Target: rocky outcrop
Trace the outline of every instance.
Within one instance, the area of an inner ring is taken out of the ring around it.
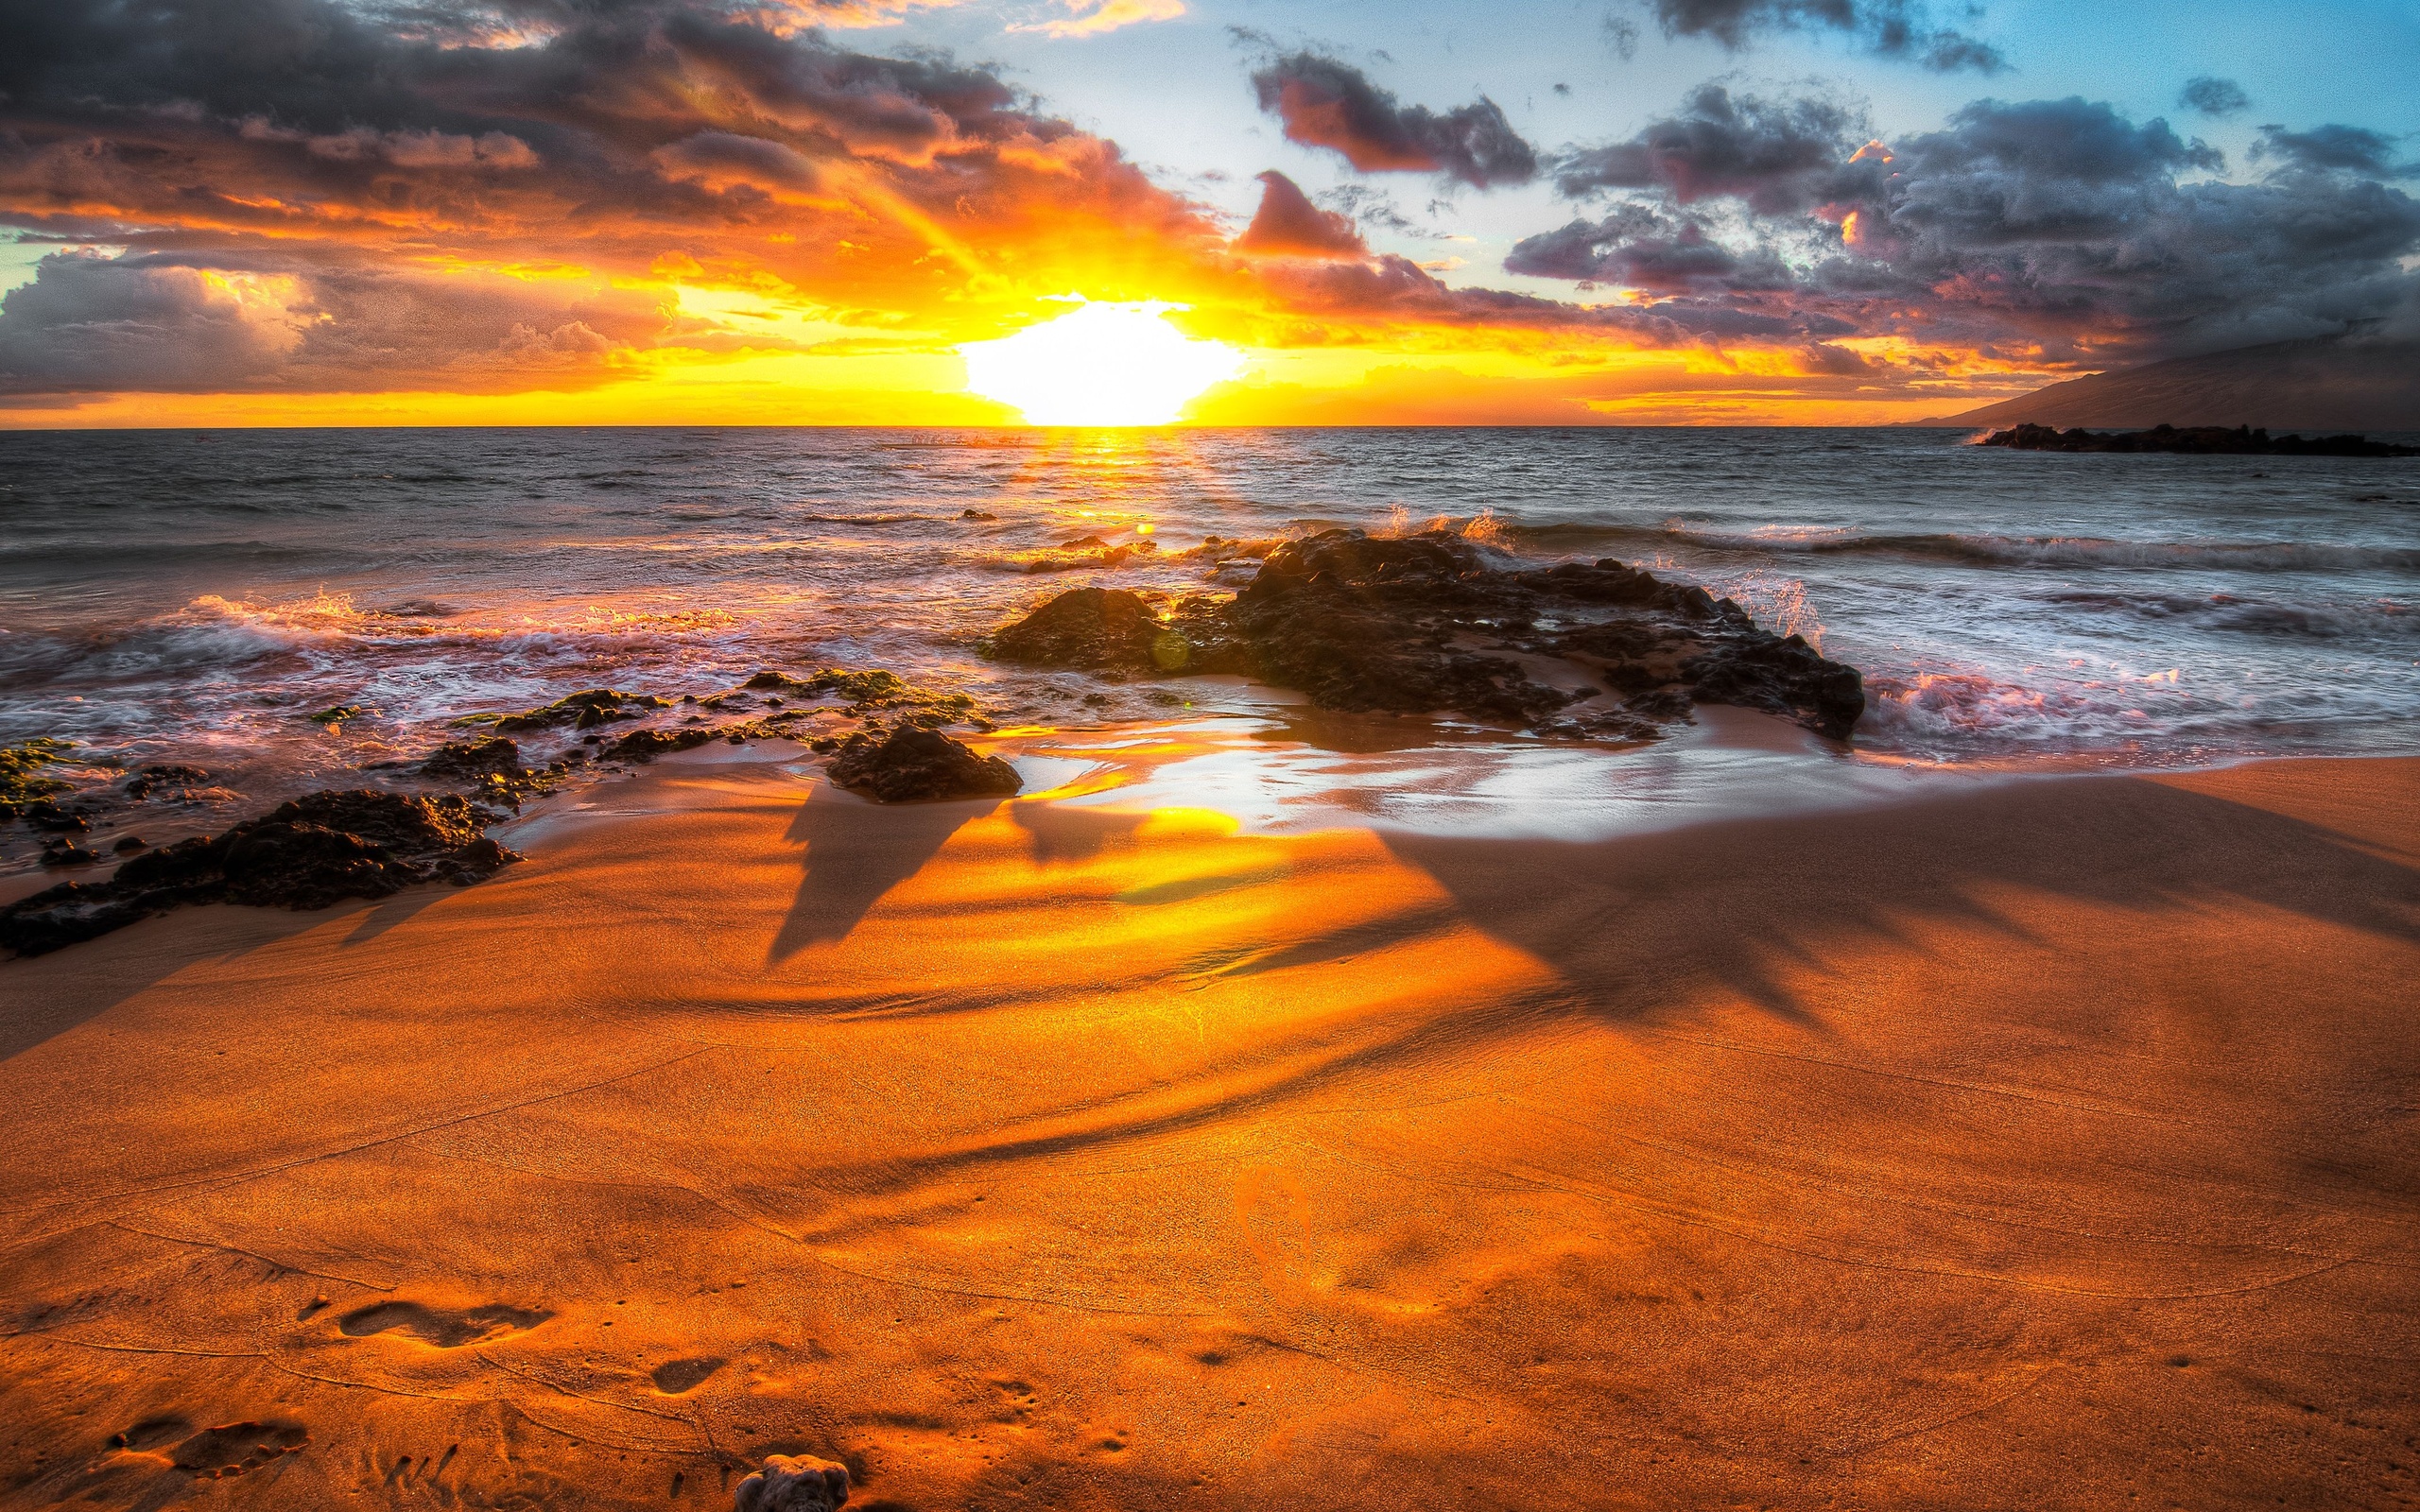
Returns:
[[[496,732],[508,734],[569,727],[576,730],[590,730],[611,722],[641,718],[652,711],[670,708],[673,700],[658,696],[609,689],[592,689],[574,693],[544,706],[514,713],[467,715],[452,722],[458,727],[491,726]]]
[[[1228,600],[1201,595],[1160,601],[1115,590],[1081,589],[1059,595],[992,638],[991,652],[1006,661],[1127,675],[1233,671],[1304,692],[1323,708],[1363,712],[1455,713],[1561,735],[1646,737],[1696,703],[1734,704],[1780,714],[1834,738],[1846,738],[1865,708],[1860,675],[1824,657],[1800,638],[1763,630],[1735,603],[1610,559],[1526,571],[1493,567],[1465,538],[1441,530],[1391,539],[1335,529],[1270,550],[1252,582]],[[1564,663],[1596,686],[1578,691],[1545,680],[1543,658]]]
[[[2014,449],[2070,453],[2168,453],[2200,455],[2377,457],[2420,455],[2420,448],[2372,441],[2358,434],[2308,438],[2296,434],[2273,438],[2266,429],[2244,427],[2175,427],[2166,424],[2135,432],[2095,432],[2076,427],[2062,431],[2044,424],[2023,423],[2013,428],[1994,432],[1979,444]]]
[[[734,1512],[834,1512],[847,1503],[851,1489],[849,1470],[839,1464],[805,1456],[769,1455],[761,1469],[744,1478],[735,1489]]]
[[[1023,783],[1013,767],[1000,758],[980,756],[962,744],[935,730],[911,727],[888,733],[858,733],[838,747],[827,768],[831,781],[884,803],[1014,795]]]
[[[491,816],[458,796],[417,797],[364,790],[311,794],[214,836],[199,836],[132,857],[108,882],[62,884],[0,910],[0,946],[35,955],[113,930],[182,904],[217,902],[313,910],[348,898],[383,898],[414,884],[443,880],[461,885],[484,879],[518,857],[480,832]]]

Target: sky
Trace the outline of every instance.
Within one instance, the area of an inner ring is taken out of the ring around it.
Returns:
[[[1199,423],[1878,423],[1950,414],[2086,372],[2279,339],[2420,335],[2420,5],[2025,0],[1606,0],[1498,5],[1173,0],[0,0],[0,424],[1007,423],[1020,411],[968,388],[968,353],[1094,303],[1137,306],[1218,355],[1184,418]]]

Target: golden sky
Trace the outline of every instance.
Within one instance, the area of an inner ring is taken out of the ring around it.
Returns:
[[[853,0],[847,7],[676,0],[372,6],[327,0],[173,0],[156,7],[29,7],[0,72],[0,221],[18,228],[20,280],[0,303],[0,423],[1003,423],[1019,411],[969,391],[965,344],[994,341],[1093,302],[1144,304],[1236,358],[1183,413],[1197,423],[1878,422],[1956,413],[2068,375],[2171,352],[2320,333],[2406,308],[2420,218],[2377,130],[2271,127],[2235,160],[2181,128],[2099,101],[1978,99],[1889,141],[1845,85],[1704,83],[1667,93],[1644,126],[1548,148],[1485,94],[1442,109],[1402,99],[1378,77],[1387,58],[1236,32],[1203,62],[1258,123],[1224,132],[1219,162],[1282,161],[1292,172],[1150,165],[990,66],[955,60],[894,26],[969,9],[942,0]],[[1076,50],[1203,20],[1177,0],[1055,0],[1003,23],[1003,44]],[[1860,33],[1855,6],[1840,42],[1875,68],[1959,77],[2005,68],[1986,41],[1951,29]],[[1673,47],[1707,7],[1655,0],[1638,14]],[[1124,56],[1165,70],[1172,90],[1193,76],[1167,49]],[[1743,47],[1772,6],[1733,0]]]

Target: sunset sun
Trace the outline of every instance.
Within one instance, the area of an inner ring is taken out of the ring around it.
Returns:
[[[1003,338],[962,346],[970,390],[1016,408],[1028,423],[1042,425],[1114,426],[1164,424],[1175,421],[1185,404],[1215,384],[1236,375],[1243,354],[1222,342],[1188,338],[1166,321],[1163,312],[1175,307],[1155,303],[1086,303],[1070,313]]]

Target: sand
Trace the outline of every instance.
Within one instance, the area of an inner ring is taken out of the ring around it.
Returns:
[[[192,909],[52,956],[0,965],[0,1505],[711,1507],[768,1452],[844,1460],[872,1507],[2403,1507],[2420,1490],[2420,761],[2338,761],[1921,789],[1892,804],[1586,841],[1241,833],[1216,813],[1024,802],[876,810],[766,760],[662,763],[596,813],[530,826],[527,862],[490,884],[311,914]]]

